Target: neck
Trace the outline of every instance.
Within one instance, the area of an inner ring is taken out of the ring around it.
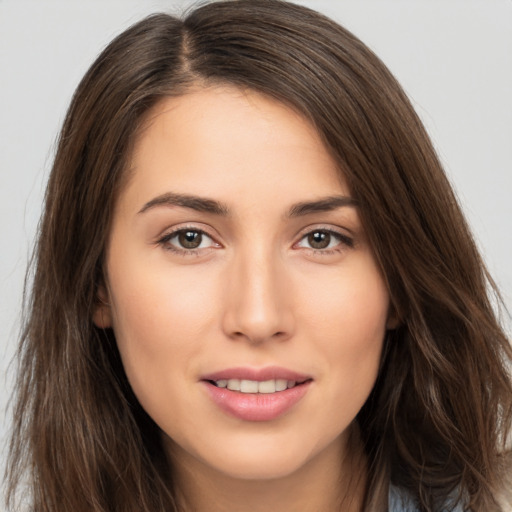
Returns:
[[[291,474],[282,477],[259,480],[240,479],[217,471],[200,463],[194,458],[181,453],[174,460],[179,460],[179,464],[174,464],[175,480],[179,493],[180,510],[187,512],[266,512],[277,509],[281,512],[361,512],[366,483],[366,466],[360,441],[357,434],[348,436],[348,442],[340,440],[332,444]],[[172,446],[171,451],[176,455],[179,448]]]

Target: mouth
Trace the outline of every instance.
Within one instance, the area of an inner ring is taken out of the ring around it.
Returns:
[[[225,388],[231,391],[245,393],[272,394],[294,388],[304,384],[312,379],[307,379],[300,381],[284,379],[271,379],[263,381],[232,378],[230,379],[208,380],[209,383],[219,388]]]
[[[273,367],[268,367],[263,369],[245,368],[232,368],[204,376],[201,380],[204,384],[210,398],[222,411],[232,417],[245,421],[268,421],[275,420],[294,409],[308,392],[314,379],[307,375],[297,373],[283,368]]]

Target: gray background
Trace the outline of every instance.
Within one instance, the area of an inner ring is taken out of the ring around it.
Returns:
[[[431,135],[470,222],[488,265],[503,292],[508,308],[512,309],[511,231],[512,207],[512,0],[310,0],[301,2],[328,14],[354,32],[382,58],[406,89]],[[150,12],[165,10],[180,13],[192,2],[144,0],[102,1],[0,0],[0,206],[1,210],[0,293],[0,441],[2,445],[10,424],[4,412],[12,386],[13,372],[8,365],[13,356],[18,328],[24,274],[37,226],[45,184],[52,161],[54,142],[74,88],[99,51],[120,31]],[[4,456],[0,451],[0,471]]]

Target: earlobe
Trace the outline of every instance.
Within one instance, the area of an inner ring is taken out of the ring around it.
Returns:
[[[390,304],[386,325],[386,330],[393,330],[400,326],[401,322],[395,308],[391,305]]]
[[[103,329],[112,327],[112,317],[110,301],[106,290],[103,284],[98,287],[96,302],[94,306],[93,319],[93,323],[99,328]]]

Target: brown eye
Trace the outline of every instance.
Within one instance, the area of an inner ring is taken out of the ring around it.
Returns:
[[[334,252],[339,252],[346,248],[351,248],[355,245],[353,239],[343,234],[333,230],[325,229],[317,229],[304,234],[299,242],[298,241],[297,247],[308,249],[315,251],[319,254],[330,254]]]
[[[310,233],[307,237],[308,242],[311,247],[315,249],[325,249],[330,245],[331,241],[331,235],[329,232],[321,231],[317,231]]]
[[[183,255],[188,254],[195,253],[199,254],[203,249],[207,249],[219,246],[208,234],[199,229],[188,228],[180,229],[166,235],[157,242],[166,249]]]
[[[178,233],[177,239],[180,246],[186,249],[193,249],[197,248],[201,245],[202,239],[202,233],[197,231],[192,231],[188,230],[186,231],[182,231]]]

